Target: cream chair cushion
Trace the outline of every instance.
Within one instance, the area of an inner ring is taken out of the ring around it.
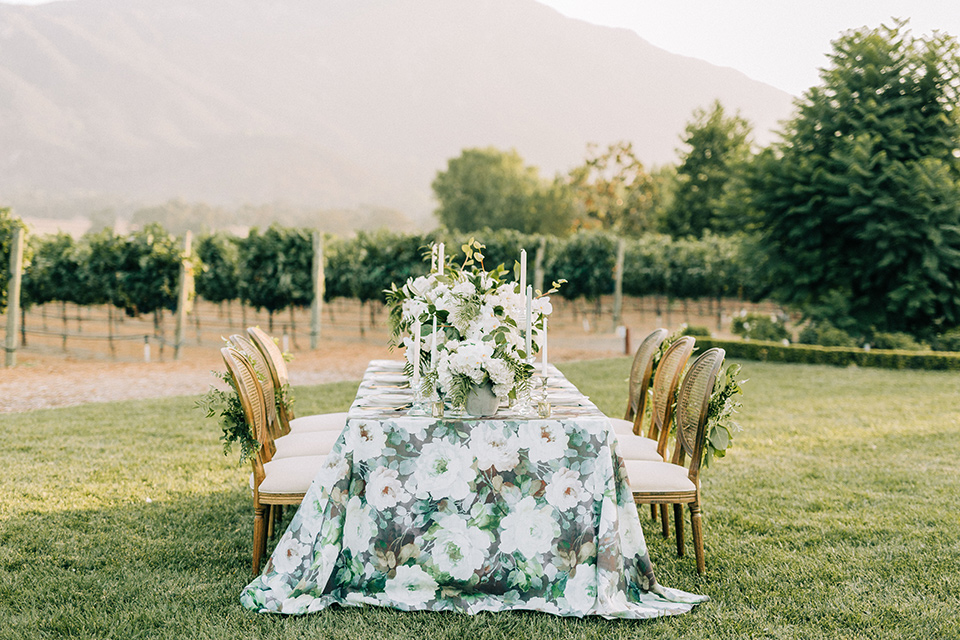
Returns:
[[[296,418],[290,422],[290,427],[291,433],[297,433],[319,431],[334,430],[338,432],[343,430],[347,420],[347,412],[337,412],[304,416]]]
[[[682,466],[670,463],[632,460],[625,460],[626,469],[630,483],[631,490],[635,493],[659,493],[696,492],[696,485],[688,478],[688,469]]]
[[[630,421],[618,418],[608,418],[615,432],[618,436],[621,434],[633,434],[633,421]]]
[[[302,456],[273,460],[264,465],[265,477],[259,488],[260,494],[290,494],[305,493],[324,463],[326,456]],[[251,487],[253,483],[253,475],[251,474]]]
[[[274,440],[276,450],[272,460],[294,457],[311,456],[326,456],[331,450],[342,432],[331,430],[321,431],[290,433]]]
[[[663,462],[663,458],[657,451],[657,441],[645,437],[628,434],[617,434],[619,454],[626,460],[635,460]]]

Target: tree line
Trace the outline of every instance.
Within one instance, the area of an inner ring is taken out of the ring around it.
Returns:
[[[799,310],[815,324],[861,336],[895,330],[927,339],[960,323],[960,58],[956,39],[938,32],[928,37],[913,37],[903,21],[890,26],[850,31],[838,37],[817,85],[796,101],[795,116],[783,124],[777,141],[761,150],[751,143],[750,124],[738,115],[727,114],[719,103],[695,113],[683,136],[678,165],[647,171],[628,142],[615,143],[604,149],[592,148],[585,164],[551,180],[542,179],[512,151],[467,148],[433,182],[439,221],[447,228],[464,232],[487,226],[546,232],[597,228],[635,239],[655,230],[676,239],[745,234],[754,248],[752,265],[757,293]]]

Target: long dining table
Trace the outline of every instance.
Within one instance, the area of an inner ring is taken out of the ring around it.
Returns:
[[[665,587],[657,582],[613,431],[606,416],[555,367],[547,369],[545,386],[552,411],[548,417],[526,417],[505,404],[491,417],[408,415],[412,395],[400,361],[371,360],[348,414],[346,425],[261,574],[241,592],[241,604],[254,611],[302,615],[332,606],[383,606],[406,610],[454,611],[471,614],[483,611],[534,610],[565,616],[597,615],[612,618],[647,618],[686,612],[708,597]]]

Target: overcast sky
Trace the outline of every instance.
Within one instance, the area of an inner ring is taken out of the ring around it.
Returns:
[[[937,30],[960,37],[960,0],[771,0],[537,0],[558,10],[566,15],[598,24],[631,29],[653,44],[671,52],[702,59],[721,66],[732,67],[751,77],[797,95],[819,82],[818,69],[826,65],[831,42],[844,31],[863,26],[876,27],[895,16],[910,19],[910,27],[916,36]],[[47,0],[0,0],[7,3],[38,4]]]
[[[757,80],[765,82],[796,95],[819,83],[818,69],[826,65],[831,41],[847,30],[867,26],[872,28],[884,24],[892,24],[891,17],[910,18],[909,26],[914,35],[926,35],[936,30],[960,37],[960,0],[736,0],[537,0],[569,16],[603,25],[629,28],[651,43],[671,52],[702,59],[717,65],[734,68]]]

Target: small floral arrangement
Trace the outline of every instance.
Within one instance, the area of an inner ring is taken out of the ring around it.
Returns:
[[[499,399],[513,397],[528,384],[533,372],[530,357],[540,352],[545,318],[553,311],[548,297],[560,283],[546,293],[536,292],[531,301],[531,320],[530,353],[526,353],[526,297],[516,282],[506,280],[508,270],[502,265],[488,272],[483,265],[482,244],[472,239],[461,247],[466,257],[460,266],[443,264],[428,275],[409,279],[401,287],[394,284],[386,291],[392,334],[391,345],[406,348],[406,374],[412,377],[415,365],[419,367],[424,387],[428,392],[435,389],[455,407],[462,407],[472,387],[488,385]],[[414,344],[418,323],[420,327],[419,362],[414,362],[417,351]]]

